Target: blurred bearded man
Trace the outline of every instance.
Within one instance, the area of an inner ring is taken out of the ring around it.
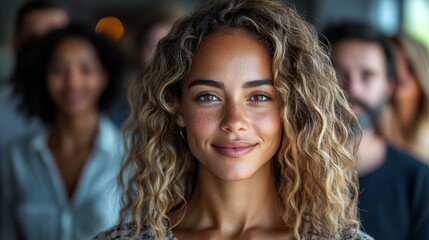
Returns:
[[[378,130],[378,117],[384,105],[392,95],[395,86],[394,75],[394,58],[387,39],[382,33],[372,27],[362,23],[352,22],[345,22],[329,27],[324,31],[324,35],[331,45],[331,59],[337,73],[338,80],[348,95],[352,107],[359,119],[363,132],[361,142],[358,149],[359,157],[356,166],[359,177],[360,191],[359,200],[360,216],[363,230],[376,239],[429,239],[429,168],[404,151],[397,149],[388,144]]]

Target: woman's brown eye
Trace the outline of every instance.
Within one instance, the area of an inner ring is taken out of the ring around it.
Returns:
[[[211,94],[202,94],[204,95],[199,95],[196,99],[197,101],[202,102],[209,102],[220,101],[218,100],[220,99],[215,96]]]
[[[260,102],[264,102],[269,100],[272,99],[267,96],[262,94],[256,94],[258,95],[253,95],[250,99],[251,101]]]

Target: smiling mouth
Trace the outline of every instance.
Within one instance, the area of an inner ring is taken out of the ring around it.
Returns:
[[[83,98],[83,93],[76,91],[72,91],[70,92],[66,92],[63,97],[65,101],[69,104],[73,105],[79,103]]]
[[[239,158],[244,156],[251,152],[258,145],[256,144],[230,144],[228,145],[221,145],[223,146],[212,145],[215,150],[220,154],[226,157],[231,158]]]

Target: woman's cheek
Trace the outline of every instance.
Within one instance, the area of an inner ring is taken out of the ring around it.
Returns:
[[[258,129],[263,132],[267,132],[267,133],[280,131],[281,127],[280,121],[280,115],[278,110],[268,110],[266,111],[261,111],[257,113],[254,113],[250,120],[254,126]]]
[[[187,117],[186,126],[188,129],[188,133],[195,133],[198,135],[205,135],[211,133],[215,127],[218,122],[217,117],[218,114],[216,112],[206,111],[190,111]]]

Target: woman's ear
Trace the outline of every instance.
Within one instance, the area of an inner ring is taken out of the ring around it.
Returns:
[[[175,120],[177,125],[182,128],[186,127],[185,120],[184,122],[184,117],[181,109],[181,105],[180,101],[177,96],[174,96],[173,99],[173,106],[175,110]]]

